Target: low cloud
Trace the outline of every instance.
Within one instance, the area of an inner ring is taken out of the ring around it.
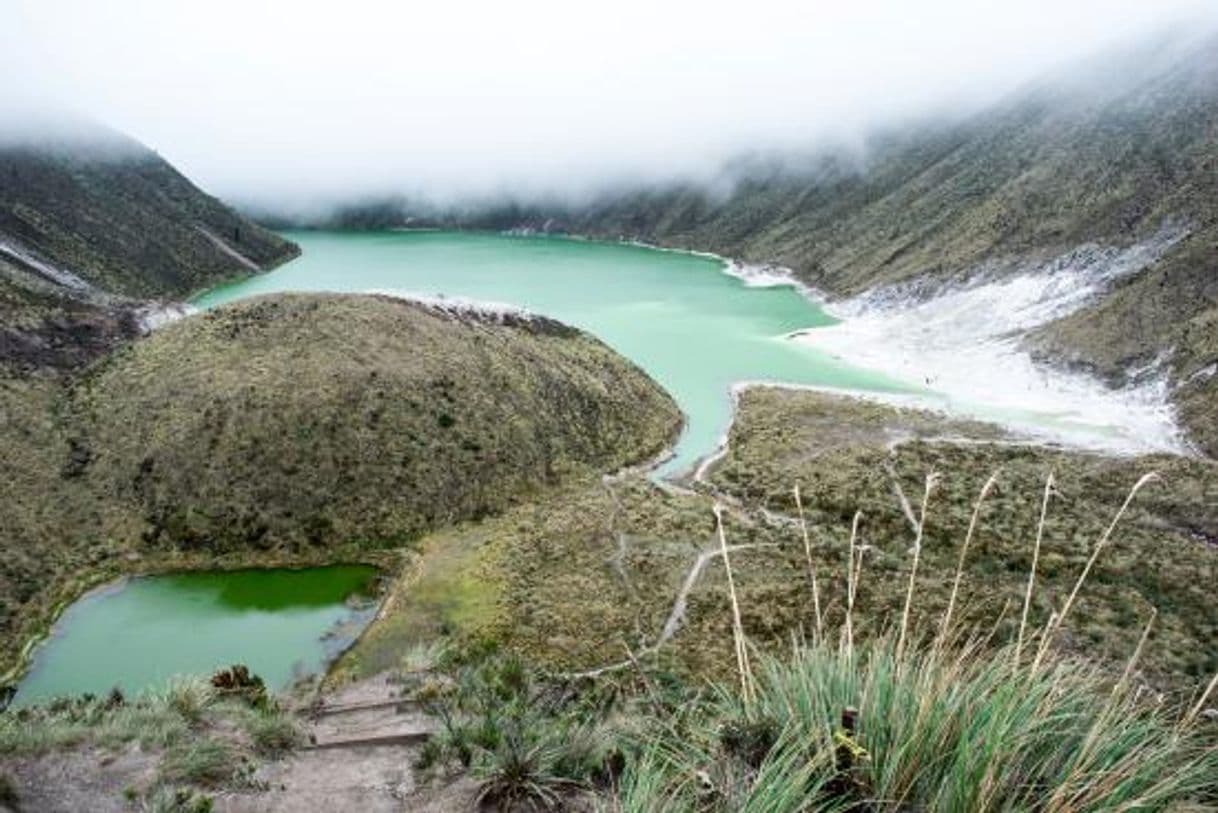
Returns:
[[[10,130],[34,111],[69,110],[124,131],[154,148],[216,195],[260,205],[294,207],[371,195],[401,194],[445,201],[497,194],[579,196],[607,184],[646,179],[710,179],[727,158],[746,150],[792,152],[827,144],[850,147],[871,129],[916,117],[964,115],[1039,75],[1098,50],[1170,27],[1218,20],[1212,1],[1034,0],[997,3],[963,0],[823,2],[671,3],[632,0],[596,5],[554,1],[306,4],[231,0],[171,3],[136,0],[9,0],[0,36],[1,113]]]

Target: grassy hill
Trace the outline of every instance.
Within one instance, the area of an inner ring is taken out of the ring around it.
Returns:
[[[454,521],[477,519],[542,492],[576,474],[611,470],[658,453],[679,429],[680,413],[669,397],[642,372],[590,336],[547,319],[439,310],[383,297],[298,295],[256,299],[181,320],[116,351],[68,383],[45,379],[0,388],[0,410],[11,419],[0,424],[0,475],[10,486],[0,538],[0,634],[4,663],[13,664],[21,640],[44,624],[54,605],[92,581],[118,572],[175,566],[339,560],[408,545],[421,533]]]

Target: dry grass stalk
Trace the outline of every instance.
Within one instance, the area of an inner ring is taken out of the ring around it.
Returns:
[[[1047,513],[1047,509],[1050,497],[1053,492],[1055,480],[1054,475],[1051,471],[1046,479],[1043,495],[1042,504],[1035,540],[1033,556],[1029,573],[1015,649],[1013,655],[1013,660],[1017,667],[1021,656],[1034,588]]]
[[[1002,608],[996,617],[988,632],[984,637],[980,639],[979,643],[987,646],[997,637],[1002,624],[1006,617],[1007,613],[1010,609],[1012,601],[1008,596],[1004,601]]]
[[[747,703],[752,701],[752,677],[747,648],[744,637],[742,621],[726,539],[722,516],[722,506],[717,502],[713,508],[721,550],[721,554],[725,567],[733,616],[733,636],[738,669],[742,690],[742,696]]]
[[[1045,642],[1049,637],[1059,618],[1059,613],[1056,611],[1052,611],[1044,627],[1041,631],[1039,636],[1041,643],[1037,650],[1037,653],[1029,671],[1029,677],[1033,676],[1039,669],[1044,657],[1048,651],[1048,647]]]
[[[818,644],[823,638],[823,619],[816,570],[812,555],[809,535],[802,503],[799,485],[797,483],[794,488],[794,496],[801,528],[807,567],[812,591],[815,625],[815,640]]]
[[[1150,615],[1139,641],[1118,682],[1112,691],[1114,695],[1118,694],[1128,683],[1140,658],[1151,631],[1154,622],[1157,616],[1157,608],[1152,606]]]
[[[845,621],[843,630],[845,643],[845,649],[848,656],[853,654],[854,641],[853,636],[853,610],[862,563],[862,553],[857,544],[858,529],[862,516],[862,511],[856,511],[852,520],[851,531],[849,542],[847,565],[847,591]]]
[[[1192,724],[1201,713],[1205,707],[1207,702],[1218,686],[1218,673],[1216,673],[1196,703],[1185,716],[1181,721],[1181,727],[1186,727]]]
[[[963,570],[969,548],[972,541],[982,505],[986,498],[997,482],[998,472],[994,472],[987,480],[983,486],[975,503],[964,542],[961,549],[947,608],[942,621],[938,640],[936,644],[936,649],[940,648],[946,641],[950,629],[963,575]]]
[[[938,475],[932,471],[926,476],[924,492],[919,520],[916,532],[909,580],[896,651],[896,657],[899,662],[903,653],[907,637],[915,583],[919,564],[929,498],[938,479]]]
[[[1148,483],[1159,479],[1157,472],[1149,472],[1143,476],[1134,484],[1120,508],[1098,542],[1055,621],[1049,626],[1041,642],[1036,661],[1037,665],[1043,660],[1043,656],[1047,650],[1066,619],[1082,587],[1089,575],[1100,554],[1106,547],[1117,525],[1140,489]]]

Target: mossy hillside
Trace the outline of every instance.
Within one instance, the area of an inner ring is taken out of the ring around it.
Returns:
[[[488,514],[578,469],[610,470],[661,450],[680,422],[674,403],[644,374],[591,337],[554,323],[524,320],[501,325],[492,318],[456,315],[387,297],[285,296],[241,303],[182,322],[116,354],[78,384],[72,395],[72,420],[89,460],[80,473],[100,492],[136,510],[147,524],[146,539],[186,547],[309,545],[334,537],[401,541],[448,522]]]
[[[1020,444],[996,428],[844,398],[774,389],[749,389],[742,396],[727,455],[709,476],[716,494],[672,492],[636,476],[612,482],[578,482],[536,505],[521,506],[484,524],[445,530],[444,551],[466,550],[464,563],[445,559],[445,582],[483,583],[496,604],[471,616],[444,606],[412,604],[406,588],[343,661],[361,675],[389,668],[411,645],[446,632],[494,640],[553,671],[583,670],[626,661],[628,650],[685,672],[729,678],[734,667],[730,612],[721,560],[711,559],[687,597],[683,626],[657,654],[651,652],[696,557],[718,546],[712,506],[723,500],[728,544],[756,546],[731,554],[745,626],[754,643],[784,651],[792,634],[810,635],[815,623],[806,563],[791,488],[801,484],[829,629],[836,636],[842,623],[849,524],[856,509],[864,512],[860,542],[868,546],[854,621],[861,636],[872,636],[897,624],[908,581],[913,531],[898,504],[892,473],[916,512],[926,473],[935,469],[941,478],[930,502],[913,618],[918,635],[933,633],[945,608],[973,502],[985,479],[998,469],[999,485],[985,505],[966,566],[958,615],[964,625],[1003,642],[1014,636],[1029,569],[1045,476],[1055,471],[1059,491],[1051,500],[1030,622],[1038,629],[1064,600],[1099,537],[1140,475],[1154,468],[1165,480],[1142,490],[1097,564],[1059,641],[1064,647],[1119,667],[1132,654],[1152,606],[1160,611],[1142,660],[1147,674],[1164,685],[1188,685],[1218,669],[1211,643],[1218,634],[1218,615],[1207,589],[1218,572],[1218,552],[1213,545],[1218,474],[1212,465],[1178,458],[1111,458]]]
[[[589,336],[547,320],[455,314],[384,297],[300,295],[252,300],[186,319],[112,354],[69,386],[54,378],[23,379],[4,389],[3,473],[12,484],[3,539],[5,661],[14,663],[22,640],[46,624],[57,603],[104,576],[190,563],[289,564],[376,557],[444,524],[494,513],[581,474],[611,470],[658,453],[680,427],[680,413],[669,397],[642,372]]]

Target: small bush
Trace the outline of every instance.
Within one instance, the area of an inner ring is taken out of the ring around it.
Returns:
[[[154,699],[182,717],[186,722],[192,725],[197,724],[201,721],[204,713],[216,698],[216,692],[206,680],[196,677],[176,677],[171,679],[163,690],[153,696]]]
[[[278,754],[292,749],[301,742],[302,734],[295,720],[291,717],[275,711],[265,711],[251,714],[243,726],[257,751],[267,754]]]
[[[160,774],[162,781],[172,784],[214,785],[223,783],[235,775],[238,767],[238,758],[231,746],[222,741],[206,738],[171,747],[165,754],[160,765]]]
[[[554,809],[559,808],[564,791],[579,787],[580,783],[562,775],[558,769],[563,753],[563,743],[549,736],[529,736],[514,732],[502,740],[494,751],[484,751],[475,766],[474,775],[481,780],[478,797],[480,802],[492,804],[503,810],[528,809]]]
[[[247,667],[239,663],[226,669],[218,671],[212,676],[210,683],[213,690],[223,697],[236,698],[255,708],[266,708],[270,698],[263,679],[259,676],[251,673]]]
[[[446,673],[429,679],[414,693],[424,710],[440,720],[443,728],[420,753],[416,767],[434,769],[452,763],[468,769],[481,781],[480,799],[508,810],[516,805],[544,809],[555,807],[570,791],[593,787],[610,776],[621,759],[618,737],[604,725],[605,709],[590,701],[596,692],[568,692],[564,686],[543,680],[516,658],[482,651],[454,655],[450,651],[436,660]]]

